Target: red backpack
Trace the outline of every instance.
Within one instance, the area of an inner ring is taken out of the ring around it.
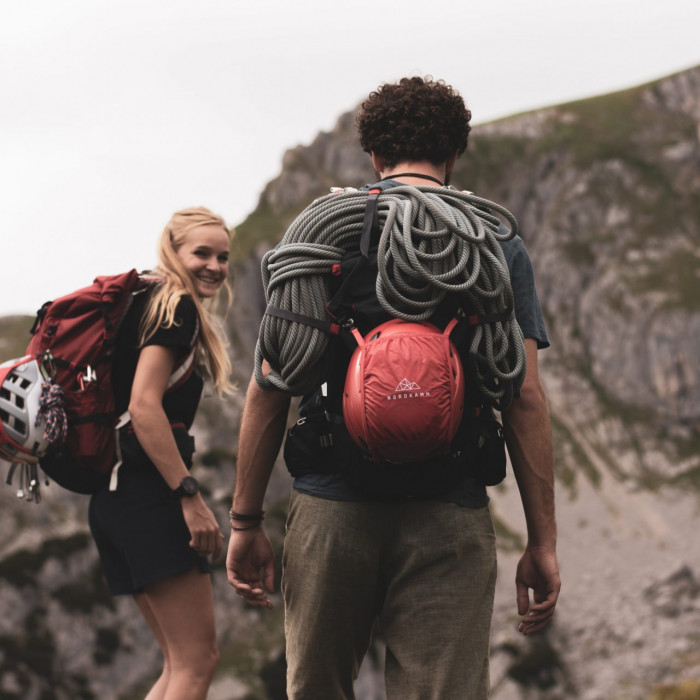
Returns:
[[[123,274],[99,277],[91,285],[41,306],[31,331],[33,336],[23,358],[0,365],[0,457],[14,463],[7,481],[11,482],[15,463],[28,463],[32,469],[22,475],[19,494],[38,501],[37,460],[48,476],[65,488],[80,493],[93,493],[106,485],[117,458],[117,428],[129,421],[128,413],[121,417],[116,416],[115,398],[112,386],[111,363],[117,332],[135,294],[146,289],[155,280],[142,277],[135,269]],[[194,352],[176,369],[168,388],[184,382],[193,369]]]

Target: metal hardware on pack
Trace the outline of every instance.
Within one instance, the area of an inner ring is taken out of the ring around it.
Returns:
[[[19,483],[17,493],[17,497],[31,502],[40,503],[41,499],[39,478],[38,473],[38,466],[34,463],[14,463],[12,467],[10,475],[8,475],[8,483],[10,483],[12,474],[17,466],[19,469]]]
[[[36,465],[28,465],[30,474],[30,478],[28,490],[29,492],[29,496],[27,500],[32,501],[38,504],[41,502],[40,485]]]
[[[290,429],[289,431],[289,435],[292,436],[296,433],[296,429],[299,428],[304,425],[306,421],[306,417],[300,417],[296,422]]]
[[[89,364],[86,368],[85,374],[78,377],[78,380],[80,385],[81,391],[84,391],[87,384],[97,381],[97,374]]]
[[[39,356],[40,361],[39,366],[43,377],[45,381],[53,382],[56,375],[56,367],[54,363],[54,358],[50,350],[47,350]]]

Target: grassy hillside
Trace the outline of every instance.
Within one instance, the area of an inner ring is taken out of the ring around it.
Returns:
[[[0,363],[10,359],[22,356],[30,338],[29,331],[32,325],[34,319],[30,316],[9,316],[0,318]]]

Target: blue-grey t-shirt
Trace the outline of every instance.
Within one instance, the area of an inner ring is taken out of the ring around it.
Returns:
[[[539,349],[549,347],[549,342],[541,309],[535,286],[532,264],[522,239],[517,236],[501,244],[510,274],[515,303],[515,315],[525,338],[535,339]],[[293,488],[306,494],[331,500],[354,501],[366,500],[368,496],[348,483],[340,474],[309,474],[295,478]],[[479,508],[486,506],[489,502],[485,486],[471,476],[466,476],[458,484],[440,495],[437,499],[466,507]],[[389,185],[399,186],[401,183],[390,181],[383,183],[385,189]]]

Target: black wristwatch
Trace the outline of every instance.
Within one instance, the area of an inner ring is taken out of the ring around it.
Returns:
[[[181,481],[179,486],[175,489],[172,492],[175,497],[179,499],[186,497],[194,496],[199,490],[199,483],[193,476],[186,476]]]

